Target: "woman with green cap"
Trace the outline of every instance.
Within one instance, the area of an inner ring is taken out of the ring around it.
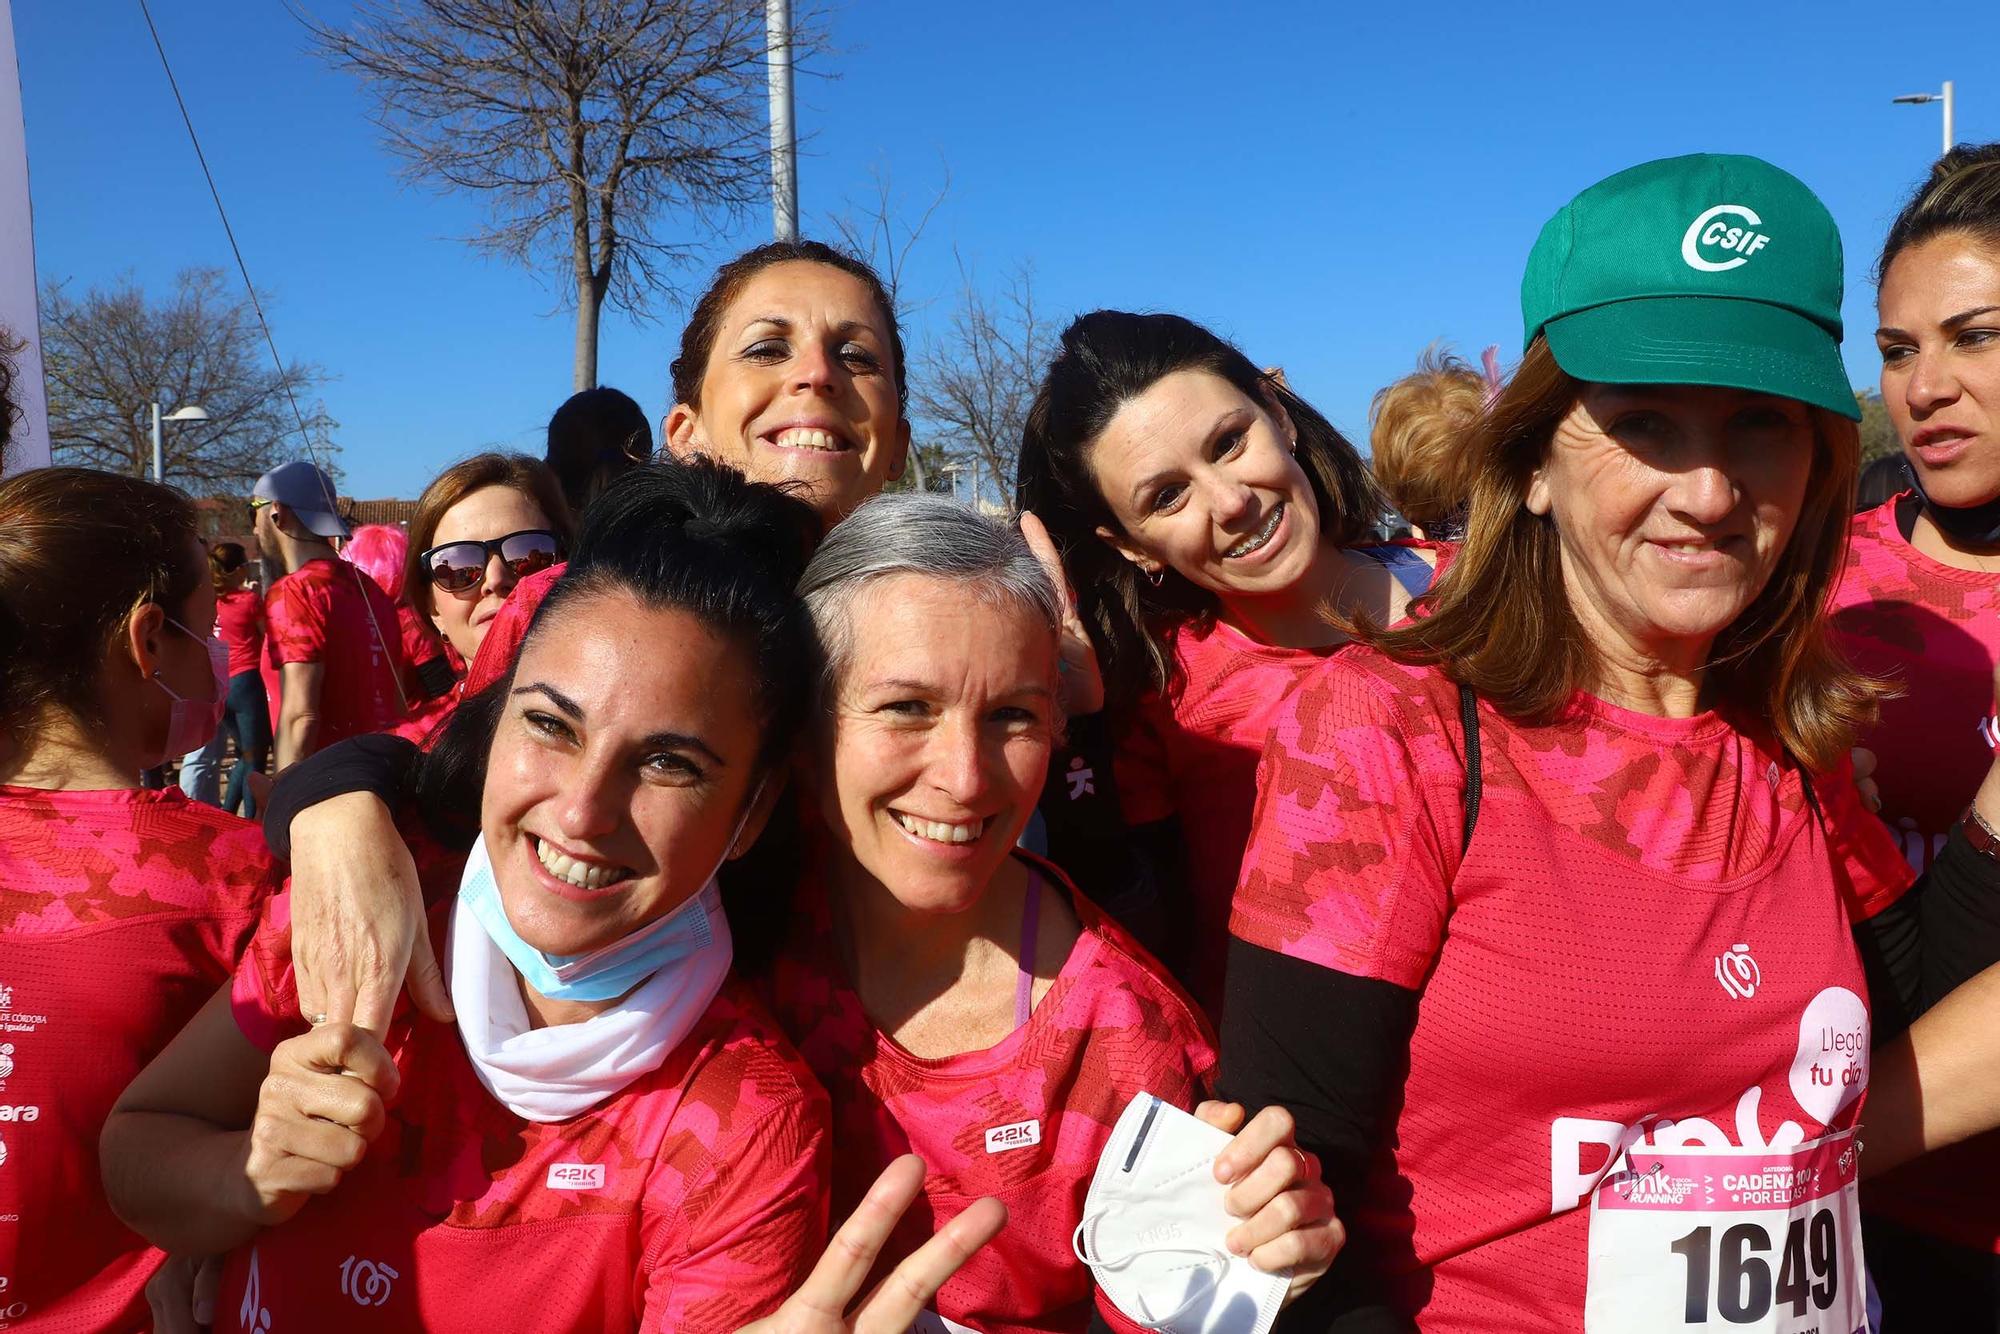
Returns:
[[[1468,446],[1476,474],[1464,544],[1421,617],[1394,630],[1360,626],[1362,642],[1309,672],[1278,716],[1259,775],[1259,803],[1235,901],[1220,1081],[1226,1097],[1293,1109],[1301,1142],[1321,1155],[1353,1241],[1313,1299],[1339,1329],[1854,1332],[1866,1322],[1857,1199],[1860,1103],[1869,1094],[1869,1173],[2000,1119],[2000,1059],[1974,1008],[2000,994],[2000,979],[1983,973],[1872,1058],[1871,1029],[1896,1031],[1922,1006],[1920,885],[1852,785],[1848,751],[1877,694],[1832,649],[1824,604],[1839,575],[1857,467],[1856,405],[1839,357],[1842,250],[1831,216],[1798,180],[1754,158],[1700,155],[1649,163],[1608,178],[1571,201],[1540,233],[1523,284],[1526,355]],[[2000,888],[2000,866],[1956,836],[1929,875]],[[2000,820],[2000,777],[1987,778],[1980,810]]]

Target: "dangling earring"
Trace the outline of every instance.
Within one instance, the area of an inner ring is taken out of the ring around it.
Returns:
[[[1151,585],[1157,589],[1162,586],[1165,570],[1163,566],[1146,571],[1146,577]]]
[[[1297,453],[1299,442],[1295,434],[1291,439],[1289,453],[1295,457]]]

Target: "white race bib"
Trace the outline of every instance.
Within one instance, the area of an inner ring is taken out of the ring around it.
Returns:
[[[1857,1190],[1859,1146],[1851,1129],[1786,1150],[1691,1147],[1634,1147],[1594,1191],[1591,1208],[1585,1326],[1587,1334],[1865,1334],[1865,1290]]]

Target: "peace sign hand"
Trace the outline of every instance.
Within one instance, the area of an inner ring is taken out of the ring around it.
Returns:
[[[1020,517],[1021,534],[1057,589],[1063,610],[1060,650],[1065,712],[1072,717],[1098,713],[1104,706],[1104,685],[1094,646],[1077,612],[1075,595],[1067,580],[1058,549],[1041,521],[1031,511],[1023,511]]]
[[[848,1309],[900,1218],[922,1189],[925,1172],[923,1160],[913,1154],[896,1159],[878,1177],[863,1200],[835,1234],[812,1273],[775,1314],[745,1327],[738,1334],[904,1334],[959,1267],[998,1233],[1006,1220],[1006,1208],[993,1198],[980,1199],[961,1212],[904,1261],[852,1309]]]

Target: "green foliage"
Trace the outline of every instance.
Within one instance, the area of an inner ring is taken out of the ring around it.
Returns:
[[[1861,462],[1864,467],[1875,459],[1899,452],[1900,446],[1880,394],[1871,390],[1856,391],[1856,400],[1862,411],[1862,419],[1859,425],[1861,452]]]

